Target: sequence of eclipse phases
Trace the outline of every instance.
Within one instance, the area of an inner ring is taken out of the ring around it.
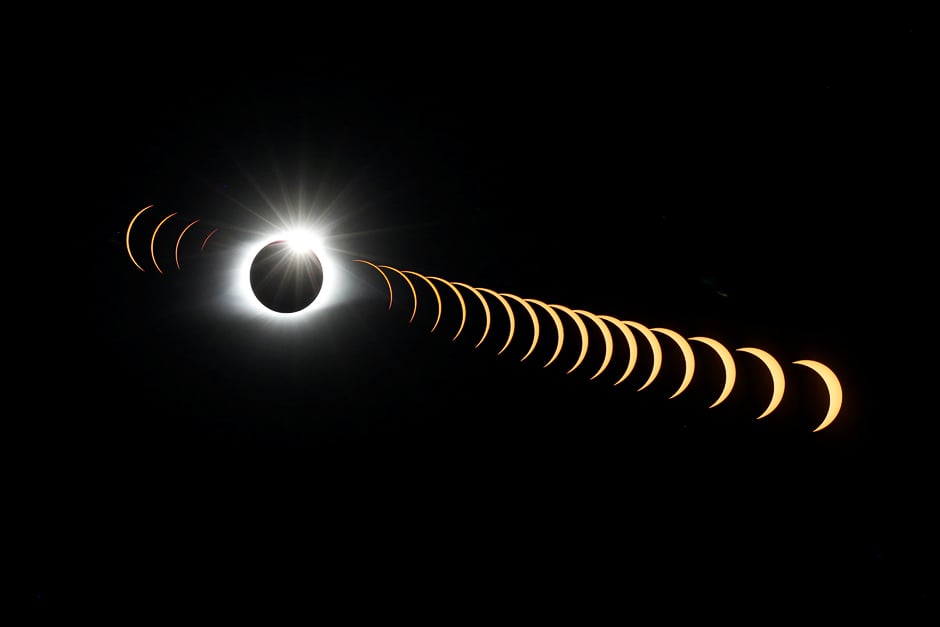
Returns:
[[[843,391],[839,377],[827,364],[810,358],[782,361],[760,346],[729,347],[719,339],[699,334],[685,335],[669,328],[648,325],[611,312],[594,312],[406,268],[394,267],[375,259],[357,258],[341,260],[310,230],[277,231],[252,235],[251,241],[219,244],[232,254],[231,284],[244,306],[261,315],[284,321],[302,317],[341,298],[343,281],[355,268],[364,270],[387,297],[382,308],[404,308],[410,325],[422,314],[430,333],[446,333],[450,340],[466,342],[472,350],[491,344],[495,356],[505,356],[515,350],[519,363],[536,363],[538,368],[561,368],[569,376],[580,376],[586,381],[606,381],[617,387],[632,387],[636,392],[651,389],[664,369],[664,359],[675,355],[678,382],[664,392],[664,403],[685,393],[706,364],[713,371],[707,380],[715,387],[704,404],[709,410],[727,405],[745,378],[764,381],[760,388],[770,390],[750,418],[762,420],[773,416],[783,402],[785,393],[806,394],[824,401],[804,404],[820,411],[811,426],[813,432],[823,431],[837,420],[843,405]],[[149,204],[133,214],[125,230],[126,253],[135,270],[165,275],[185,269],[187,257],[211,251],[220,229]],[[792,380],[801,381],[803,386],[787,385]]]

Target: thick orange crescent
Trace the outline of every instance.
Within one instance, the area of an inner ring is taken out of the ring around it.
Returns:
[[[155,205],[148,205],[135,214],[129,223],[126,232],[126,246],[128,254],[132,262],[140,271],[144,272],[144,268],[137,262],[132,253],[130,243],[130,236],[131,230],[135,222],[141,214]]]
[[[481,303],[484,310],[485,322],[485,327],[482,336],[474,347],[475,348],[480,346],[486,337],[489,331],[491,322],[491,316],[489,307],[487,301],[477,289],[465,283],[457,282],[453,282],[454,285],[464,287],[476,295]]]
[[[838,378],[832,370],[827,366],[817,361],[811,360],[799,360],[792,363],[802,365],[815,371],[823,380],[827,388],[829,396],[829,405],[823,421],[812,431],[817,432],[827,427],[835,420],[841,409],[843,398],[843,393],[841,385]]]
[[[667,328],[651,328],[652,331],[658,332],[671,338],[679,347],[685,362],[685,367],[684,376],[677,390],[669,398],[674,398],[683,392],[687,387],[691,381],[694,373],[695,365],[694,355],[690,346],[686,340],[679,333]]]
[[[778,361],[771,355],[767,352],[761,349],[751,347],[737,348],[736,350],[754,355],[764,363],[770,372],[773,386],[771,399],[767,407],[756,419],[760,419],[768,415],[775,410],[782,400],[785,388],[785,380],[784,373]]]
[[[725,400],[729,395],[734,385],[736,377],[736,367],[731,353],[723,344],[709,337],[697,336],[688,339],[703,343],[712,348],[718,355],[723,365],[725,373],[725,383],[718,397],[708,408],[713,408]]]
[[[173,212],[161,220],[155,228],[151,238],[151,242],[150,247],[151,255],[153,262],[159,273],[163,274],[163,272],[156,260],[155,252],[154,248],[155,244],[155,239],[158,231],[166,221],[172,217],[177,214],[177,212]]]
[[[652,352],[652,362],[651,371],[648,379],[637,391],[643,390],[650,385],[660,372],[662,361],[662,356],[661,345],[653,332],[648,328],[640,323],[628,320],[622,320],[623,323],[632,327],[640,332],[650,345]]]
[[[572,367],[568,370],[566,374],[573,372],[582,362],[586,356],[588,345],[588,335],[586,327],[583,320],[579,315],[569,308],[561,305],[554,304],[550,306],[564,312],[572,318],[578,328],[581,338],[581,350],[578,358]]]
[[[608,366],[612,358],[613,350],[613,342],[611,334],[606,324],[596,315],[588,311],[577,309],[574,313],[587,317],[597,325],[601,332],[605,342],[605,355],[601,365],[597,371],[589,378],[592,380],[598,377]]]
[[[516,295],[509,293],[502,293],[502,296],[513,299],[521,305],[526,310],[530,317],[533,324],[533,338],[530,346],[527,352],[520,360],[520,362],[526,359],[533,351],[537,344],[540,330],[538,318],[532,306],[524,299]]]
[[[497,355],[501,354],[509,346],[515,331],[515,319],[514,314],[509,304],[502,295],[488,288],[479,287],[478,290],[490,294],[500,302],[506,310],[509,322],[509,331],[508,336],[504,345],[497,353]]]
[[[600,315],[599,318],[612,324],[620,330],[624,336],[627,342],[629,355],[628,362],[624,372],[621,376],[619,380],[614,383],[615,386],[624,381],[631,373],[636,365],[637,359],[638,347],[635,337],[629,327],[623,322],[609,315]]]
[[[548,366],[556,359],[560,352],[564,341],[564,332],[561,320],[556,311],[549,305],[539,300],[533,299],[526,299],[528,302],[536,304],[543,308],[550,316],[555,324],[557,333],[557,339],[555,351],[549,360],[544,364],[543,368]]]

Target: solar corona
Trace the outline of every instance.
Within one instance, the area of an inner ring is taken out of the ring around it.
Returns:
[[[681,380],[666,398],[673,399],[685,393],[700,370],[694,347],[702,346],[720,362],[722,384],[707,409],[719,407],[734,394],[742,369],[758,370],[770,386],[770,397],[754,419],[763,420],[777,411],[789,389],[784,365],[767,350],[754,346],[730,348],[716,338],[700,335],[686,336],[671,328],[647,325],[609,312],[601,313],[545,301],[391,265],[372,259],[358,258],[347,261],[349,266],[366,267],[388,296],[387,307],[391,311],[403,298],[410,309],[408,323],[414,323],[420,311],[433,306],[433,320],[428,333],[437,332],[445,318],[455,321],[454,341],[473,328],[472,345],[477,349],[494,336],[495,317],[505,322],[506,335],[499,338],[497,355],[505,354],[519,334],[529,338],[519,361],[528,361],[542,345],[545,359],[540,368],[562,367],[566,375],[580,374],[593,348],[601,356],[599,365],[584,377],[594,382],[607,372],[613,386],[621,386],[637,371],[641,351],[647,356],[642,362],[649,367],[637,392],[651,387],[664,369],[663,337],[681,356]],[[253,303],[256,313],[285,318],[307,314],[319,304],[337,299],[341,263],[332,257],[317,234],[302,229],[276,232],[247,246],[242,262],[233,272],[233,282],[243,301]],[[198,219],[182,220],[177,212],[163,213],[148,237],[150,264],[134,251],[132,232],[145,212],[156,210],[149,204],[134,214],[126,227],[125,246],[132,266],[146,273],[151,265],[158,274],[165,274],[171,266],[160,263],[157,243],[165,239],[172,244],[173,267],[181,271],[180,250],[191,238],[201,254],[219,230],[216,226],[197,236],[196,230],[210,228]],[[799,359],[788,363],[815,374],[825,388],[828,406],[812,432],[819,432],[833,424],[843,407],[843,388],[837,375],[828,365],[813,359]],[[576,349],[571,363],[558,366],[566,345]],[[432,298],[422,300],[418,295],[429,293]],[[625,354],[625,364],[615,358]]]

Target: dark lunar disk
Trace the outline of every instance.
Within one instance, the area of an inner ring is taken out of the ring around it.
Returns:
[[[312,250],[299,248],[286,241],[275,241],[262,248],[255,257],[250,268],[250,284],[255,295],[264,306],[274,311],[282,313],[291,313],[299,311],[310,305],[317,297],[321,289],[323,281],[323,271],[321,261]]]

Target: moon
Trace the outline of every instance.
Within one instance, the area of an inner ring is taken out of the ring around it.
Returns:
[[[812,432],[817,432],[829,426],[835,419],[840,411],[843,399],[843,394],[841,385],[838,378],[832,370],[827,366],[817,361],[811,360],[799,360],[792,363],[807,367],[815,371],[823,380],[827,388],[829,396],[829,406],[823,420]]]
[[[128,254],[132,262],[140,271],[144,272],[144,268],[137,262],[132,253],[130,243],[130,234],[133,226],[138,217],[148,209],[155,205],[146,206],[133,216],[128,225],[126,232],[126,246]]]
[[[718,355],[723,365],[725,373],[725,383],[718,397],[708,408],[713,408],[725,400],[729,395],[734,385],[736,377],[736,367],[731,353],[723,344],[711,338],[702,336],[688,338],[691,340],[700,342],[712,348]]]
[[[764,418],[776,409],[783,397],[785,386],[785,380],[784,373],[779,363],[772,355],[761,349],[749,347],[735,349],[736,350],[754,355],[766,365],[771,374],[773,389],[771,399],[767,407],[757,419]]]
[[[280,313],[294,313],[307,307],[313,302],[321,291],[324,277],[322,263],[312,249],[307,248],[301,249],[288,240],[277,240],[263,247],[256,255],[250,266],[250,282],[252,290],[257,298],[265,307]]]
[[[695,365],[694,355],[688,342],[679,333],[667,328],[653,328],[652,331],[661,333],[671,338],[679,347],[684,359],[685,365],[684,376],[677,390],[669,398],[674,398],[683,392],[687,387],[691,381],[694,373]]]

